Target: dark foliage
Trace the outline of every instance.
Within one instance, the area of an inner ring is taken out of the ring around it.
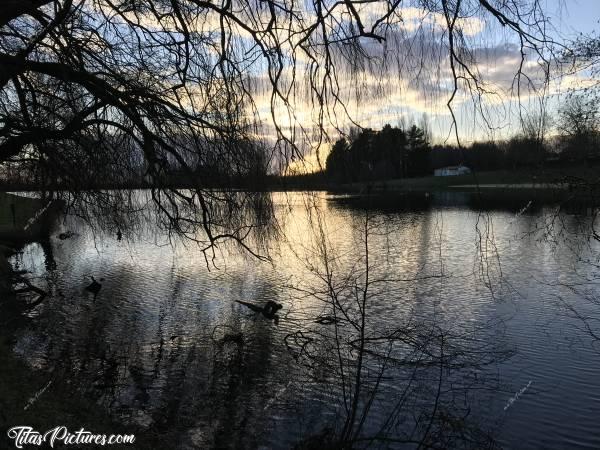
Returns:
[[[326,170],[329,177],[335,181],[344,182],[351,182],[427,175],[429,167],[429,158],[430,146],[425,134],[424,130],[414,125],[407,130],[387,125],[380,131],[366,129],[362,131],[349,143],[344,137],[335,143],[326,161]]]
[[[415,125],[406,130],[388,125],[378,132],[367,128],[351,139],[342,138],[335,142],[326,161],[326,174],[329,181],[338,182],[351,182],[427,176],[433,174],[435,170],[443,167],[463,165],[477,171],[528,169],[595,162],[600,159],[600,117],[596,107],[584,99],[575,97],[567,102],[560,113],[560,135],[545,140],[542,133],[528,130],[505,141],[487,141],[475,142],[467,146],[441,145],[430,145],[424,130]]]

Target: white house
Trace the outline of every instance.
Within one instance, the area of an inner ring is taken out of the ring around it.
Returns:
[[[467,166],[461,165],[457,166],[449,166],[437,169],[436,168],[434,172],[434,176],[453,176],[469,174],[472,172]]]

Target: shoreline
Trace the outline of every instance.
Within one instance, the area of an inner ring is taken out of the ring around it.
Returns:
[[[526,190],[576,191],[582,188],[588,189],[599,184],[598,167],[592,166],[575,166],[571,167],[524,170],[503,170],[474,172],[466,175],[448,176],[431,176],[412,178],[369,180],[350,182],[337,182],[327,178],[324,172],[282,177],[269,174],[262,182],[249,182],[242,180],[232,180],[228,183],[222,184],[216,183],[201,187],[207,190],[234,190],[250,192],[315,191],[328,191],[334,193],[359,193],[365,191],[419,192],[446,191],[455,192],[461,190],[469,191],[481,189],[486,191],[497,190]],[[185,181],[152,185],[142,182],[136,182],[113,184],[90,184],[86,186],[78,186],[74,191],[99,190],[132,190],[157,188],[166,189],[195,189],[194,183]],[[0,185],[0,192],[43,192],[44,190],[63,191],[73,190],[68,186],[38,186],[22,184]]]

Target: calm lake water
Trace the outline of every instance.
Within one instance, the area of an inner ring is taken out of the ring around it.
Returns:
[[[91,230],[72,217],[58,222],[49,245],[29,244],[14,262],[32,272],[52,295],[32,312],[30,324],[20,332],[13,350],[32,367],[55,373],[123,423],[168,436],[169,448],[287,448],[330,427],[340,429],[344,415],[344,390],[337,371],[340,363],[350,371],[358,356],[352,324],[343,320],[333,324],[327,286],[323,281],[323,252],[315,233],[320,223],[328,240],[328,258],[341,301],[351,316],[360,313],[360,285],[365,279],[365,247],[369,250],[370,291],[367,299],[364,392],[377,391],[358,439],[358,448],[413,448],[408,441],[426,430],[466,436],[447,445],[477,448],[488,435],[504,448],[535,449],[600,449],[600,349],[575,311],[584,317],[600,317],[592,300],[598,296],[598,243],[588,239],[586,214],[557,214],[553,206],[533,208],[527,198],[480,213],[471,207],[469,195],[440,194],[409,201],[393,198],[366,201],[320,193],[273,194],[281,230],[268,243],[271,262],[264,262],[224,247],[209,266],[197,245],[169,240],[149,225],[139,235],[122,238]],[[283,304],[277,324],[235,301],[263,304],[270,300]],[[97,297],[84,290],[90,275],[104,279]],[[364,241],[365,217],[370,224],[367,248]],[[57,237],[68,230],[77,233],[66,240]],[[431,425],[426,417],[432,410],[438,415]],[[336,351],[335,336],[344,348]],[[378,435],[380,440],[359,440]]]

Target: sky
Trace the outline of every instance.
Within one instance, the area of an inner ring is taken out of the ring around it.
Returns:
[[[562,58],[560,49],[553,55],[543,54],[550,63],[549,80],[546,84],[546,68],[532,49],[526,50],[524,62],[515,32],[503,26],[475,0],[463,0],[457,26],[470,53],[461,53],[478,84],[461,82],[449,109],[447,102],[453,95],[454,81],[448,58],[448,26],[439,1],[432,2],[429,8],[438,12],[425,12],[421,7],[425,0],[402,0],[387,30],[384,43],[361,38],[362,51],[369,59],[349,62],[347,42],[329,46],[338,74],[333,87],[328,86],[325,112],[307,80],[312,64],[320,65],[312,84],[322,87],[324,65],[318,33],[315,43],[307,54],[293,44],[305,34],[290,38],[282,59],[295,58],[295,64],[289,64],[278,78],[282,92],[292,91],[290,98],[273,100],[273,91],[264,60],[252,37],[242,28],[232,23],[231,36],[236,43],[234,59],[238,58],[252,83],[253,110],[247,114],[254,119],[257,111],[261,126],[255,136],[271,143],[277,136],[273,114],[279,127],[291,141],[300,142],[305,153],[305,165],[298,164],[293,168],[312,171],[324,163],[331,144],[355,124],[378,130],[385,125],[400,126],[426,123],[434,143],[469,143],[478,140],[505,139],[520,131],[522,119],[545,111],[551,119],[557,116],[564,94],[575,88],[582,88],[599,82],[582,71],[565,73],[564,64],[558,65],[556,58]],[[548,21],[546,28],[547,35],[560,42],[576,39],[580,33],[588,34],[600,29],[600,0],[538,0]],[[389,0],[355,3],[366,29],[385,13]],[[331,1],[330,30],[347,27],[352,21],[344,3]],[[199,31],[220,35],[220,17],[211,11],[197,18]],[[258,21],[265,26],[270,16],[260,9],[241,8],[238,12],[242,21]],[[315,20],[315,3],[311,0],[293,1],[308,23]],[[288,22],[282,17],[278,25],[286,37]],[[534,0],[513,0],[524,6]],[[523,76],[515,77],[521,65]],[[321,125],[326,133],[326,140],[322,139]]]
[[[595,30],[600,30],[598,22],[600,19],[600,0],[546,0],[546,9],[550,17],[562,33],[575,37],[578,33],[589,33]]]
[[[566,93],[571,89],[584,87],[597,82],[590,74],[579,72],[560,76],[553,70],[550,83],[546,86],[543,82],[543,68],[532,58],[528,57],[523,70],[529,78],[521,78],[521,86],[516,82],[515,75],[520,63],[520,49],[512,36],[496,23],[473,17],[463,28],[467,40],[473,49],[482,82],[487,90],[496,94],[474,97],[462,89],[456,96],[453,107],[459,139],[463,145],[478,140],[508,138],[521,130],[521,117],[538,114],[544,108],[552,124]],[[435,143],[456,143],[456,129],[446,102],[451,93],[450,68],[445,64],[443,50],[439,50],[443,58],[439,61],[430,61],[423,69],[407,70],[407,61],[419,60],[419,55],[407,54],[406,35],[402,35],[395,48],[393,39],[387,43],[388,54],[403,61],[402,71],[394,70],[382,75],[377,83],[369,76],[342,79],[342,92],[351,91],[361,86],[360,100],[355,102],[349,94],[347,105],[350,116],[362,126],[378,129],[387,123],[394,125],[427,122]],[[575,39],[580,33],[589,34],[600,30],[600,0],[542,0],[545,13],[553,30],[550,34],[558,40]],[[295,166],[294,169],[314,170],[318,168],[318,158],[323,164],[328,152],[328,145],[321,145],[318,153],[309,151],[304,167]],[[443,31],[443,26],[438,27],[439,17],[428,17],[425,21],[435,29],[425,40],[435,54],[437,40]],[[410,31],[423,21],[417,9],[405,8],[406,19],[401,26]],[[307,122],[311,119],[311,104],[297,106],[301,118]],[[378,55],[377,43],[366,50]],[[335,130],[331,130],[331,139],[339,135]]]

